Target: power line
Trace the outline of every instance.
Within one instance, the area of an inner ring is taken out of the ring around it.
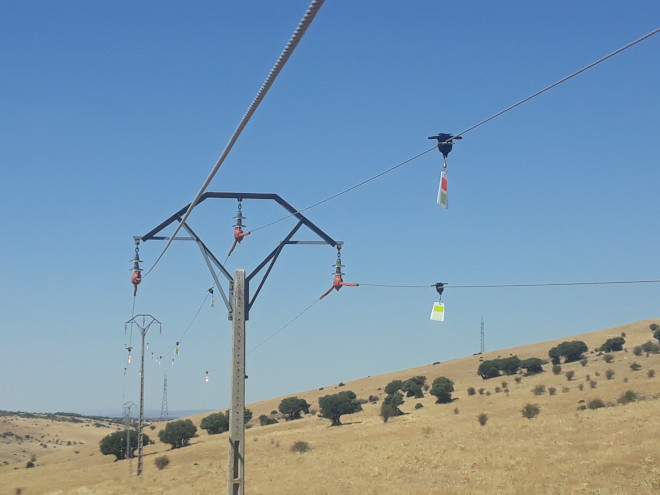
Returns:
[[[572,286],[608,285],[660,283],[660,280],[627,280],[625,281],[607,281],[585,282],[540,283],[516,284],[497,284],[475,285],[452,285],[447,283],[443,284],[445,289],[463,289],[486,288],[505,288],[528,287],[549,287]],[[360,286],[382,287],[389,288],[434,288],[436,284],[418,285],[377,284],[359,283]]]
[[[405,165],[418,158],[435,149],[436,145],[398,164],[391,167],[386,170],[375,175],[365,180],[342,191],[299,210],[293,213],[267,224],[251,230],[251,232],[254,232],[276,224],[293,216],[332,200],[374,180]]]
[[[262,86],[238,125],[220,157],[179,223],[163,250],[149,270],[144,274],[142,278],[146,277],[155,267],[163,256],[184,224],[201,197],[221,166],[250,119],[256,110],[297,46],[325,0],[312,0],[308,8],[299,24],[274,66],[271,70]]]
[[[289,326],[299,318],[316,304],[320,299],[317,298],[308,306],[287,323],[264,340],[254,347],[249,350],[246,354],[249,354],[263,345],[285,329]]]
[[[453,137],[459,137],[494,119],[511,110],[521,105],[547,91],[591,68],[621,52],[660,32],[660,27],[624,46],[573,73],[520,101],[510,106],[488,118],[476,124],[462,132]]]
[[[492,120],[529,101],[547,91],[588,70],[621,52],[660,32],[660,27],[653,31],[618,49],[556,82],[504,109],[459,133],[453,136],[452,139],[459,138],[471,131]],[[251,230],[253,232],[269,227],[293,216],[332,200],[395,170],[402,166],[411,162],[436,148],[435,146],[422,152],[363,181],[340,192],[308,206],[294,213],[259,227]]]

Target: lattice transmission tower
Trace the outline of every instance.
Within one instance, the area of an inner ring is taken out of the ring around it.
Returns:
[[[161,421],[169,419],[168,418],[168,410],[167,387],[167,376],[165,373],[164,377],[164,381],[162,401],[160,419]]]
[[[485,349],[485,344],[484,346],[485,338],[485,331],[484,320],[482,316],[481,321],[481,334],[480,349],[480,353],[483,354]]]

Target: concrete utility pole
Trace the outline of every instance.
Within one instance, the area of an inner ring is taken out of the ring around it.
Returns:
[[[272,200],[284,208],[298,222],[285,237],[249,275],[242,269],[237,269],[233,277],[203,241],[183,219],[190,204],[184,207],[143,236],[134,238],[136,243],[152,240],[180,240],[193,241],[197,244],[210,271],[211,275],[228,311],[228,319],[232,321],[233,331],[233,339],[231,377],[231,400],[229,412],[229,430],[228,495],[244,495],[245,485],[244,467],[245,463],[245,353],[245,324],[249,319],[250,311],[283,248],[288,245],[329,245],[339,249],[343,243],[334,240],[278,195],[267,193],[206,192],[200,197],[196,207],[208,199],[236,199],[239,203],[236,219],[244,220],[241,211],[241,203],[244,199],[255,200]],[[171,237],[160,235],[162,231],[178,221],[189,236]],[[303,226],[317,236],[321,240],[294,240],[293,238]],[[225,294],[218,276],[223,276],[229,283],[229,297]],[[251,281],[257,282],[256,277],[265,268],[263,275],[252,295],[250,289]],[[240,222],[235,227],[244,227]]]
[[[125,323],[128,324],[136,324],[141,334],[141,341],[142,345],[141,350],[140,392],[139,414],[138,433],[138,459],[137,476],[142,475],[143,462],[142,458],[143,450],[143,436],[144,414],[144,363],[145,337],[147,332],[151,325],[155,323],[162,327],[160,322],[150,315],[142,314],[135,316],[130,320]],[[140,317],[142,321],[141,324],[137,321]],[[149,318],[149,324],[146,323]]]
[[[231,392],[231,406],[229,412],[229,455],[228,478],[228,495],[244,495],[244,479],[245,411],[245,351],[246,347],[245,336],[245,269],[236,269],[234,277],[233,302],[233,340],[232,363]]]

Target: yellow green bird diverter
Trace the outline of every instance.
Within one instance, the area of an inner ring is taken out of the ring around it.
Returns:
[[[430,317],[431,320],[440,321],[444,321],[444,303],[440,302],[435,302],[433,305],[432,311]]]

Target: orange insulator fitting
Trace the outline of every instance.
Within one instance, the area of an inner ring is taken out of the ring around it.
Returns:
[[[131,278],[131,282],[134,286],[134,297],[136,296],[137,292],[138,285],[141,283],[142,279],[141,275],[141,271],[137,270],[132,274]]]
[[[321,294],[320,299],[322,299],[329,294],[330,294],[333,289],[339,291],[342,286],[359,286],[359,283],[352,283],[344,282],[341,274],[337,274],[334,278],[332,287],[322,295]]]

